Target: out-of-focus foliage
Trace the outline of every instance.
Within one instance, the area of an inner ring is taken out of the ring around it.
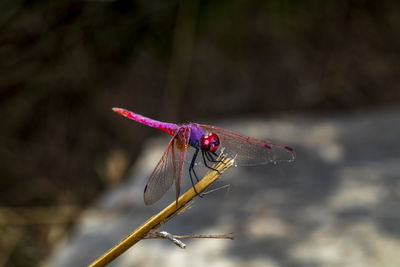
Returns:
[[[114,106],[124,107],[158,119],[175,121],[200,120],[253,113],[355,111],[381,106],[396,105],[400,100],[399,50],[400,44],[400,4],[395,1],[370,1],[364,0],[342,1],[239,1],[104,1],[60,0],[56,1],[4,0],[0,3],[0,107],[1,121],[0,144],[1,206],[26,206],[70,204],[83,205],[93,199],[109,178],[105,166],[116,157],[133,159],[144,137],[153,131],[144,128],[139,130],[129,122],[115,116],[110,109]],[[31,244],[28,249],[18,244],[8,266],[25,266],[17,260],[27,258],[36,262],[48,244],[46,231],[30,229],[27,244]]]

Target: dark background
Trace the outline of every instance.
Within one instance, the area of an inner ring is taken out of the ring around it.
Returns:
[[[241,1],[237,0],[223,1],[76,1],[66,0],[50,1],[4,0],[0,2],[0,116],[1,120],[0,143],[0,252],[0,266],[32,266],[40,264],[51,248],[68,230],[74,219],[85,206],[94,201],[100,192],[119,183],[138,154],[144,138],[157,132],[149,128],[141,128],[111,112],[113,106],[124,107],[144,115],[165,121],[178,122],[196,121],[205,122],[228,117],[259,115],[272,117],[278,113],[291,115],[308,114],[312,115],[363,112],[372,109],[398,105],[400,101],[400,3],[396,1]]]

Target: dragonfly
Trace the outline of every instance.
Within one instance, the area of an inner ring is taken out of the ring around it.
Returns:
[[[196,172],[197,160],[200,155],[205,167],[214,171],[213,163],[218,162],[218,155],[223,151],[224,156],[231,158],[235,161],[235,166],[246,166],[264,164],[281,161],[293,161],[295,158],[295,151],[290,147],[269,141],[261,140],[243,135],[234,131],[221,128],[215,126],[193,123],[178,125],[174,123],[163,122],[152,119],[122,108],[113,107],[112,110],[117,113],[128,118],[151,127],[161,130],[172,136],[165,151],[147,181],[144,191],[144,204],[150,205],[158,201],[169,189],[175,182],[176,203],[179,197],[183,172],[183,167],[185,163],[189,164],[189,175],[192,185],[195,191],[194,179],[199,180]],[[187,159],[188,150],[191,146],[194,150],[191,159]]]

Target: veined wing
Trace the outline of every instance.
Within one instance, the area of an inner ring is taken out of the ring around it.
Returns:
[[[214,126],[206,125],[200,125],[204,131],[215,133],[220,138],[220,146],[224,148],[224,153],[235,160],[238,165],[252,165],[265,164],[270,162],[287,161],[293,161],[295,158],[295,153],[293,149],[289,147],[269,141],[266,141],[242,135],[236,132]]]
[[[190,136],[190,128],[182,127],[171,139],[164,153],[148,180],[144,190],[144,201],[146,205],[151,205],[160,199],[169,189],[174,181],[176,186],[176,200],[178,199],[180,192],[180,187],[181,183],[183,166],[185,159]]]

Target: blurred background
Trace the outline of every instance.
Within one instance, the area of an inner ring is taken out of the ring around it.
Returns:
[[[64,0],[53,1],[3,0],[0,4],[0,162],[0,266],[39,266],[48,255],[55,244],[68,234],[78,215],[104,191],[119,185],[126,178],[129,168],[137,159],[145,138],[159,133],[149,128],[132,126],[133,122],[118,117],[110,109],[115,106],[127,108],[144,115],[164,121],[179,122],[204,122],[250,116],[266,117],[285,116],[350,116],[400,106],[400,3],[396,1],[373,1],[363,0],[341,1],[218,1],[196,0],[192,1]]]

